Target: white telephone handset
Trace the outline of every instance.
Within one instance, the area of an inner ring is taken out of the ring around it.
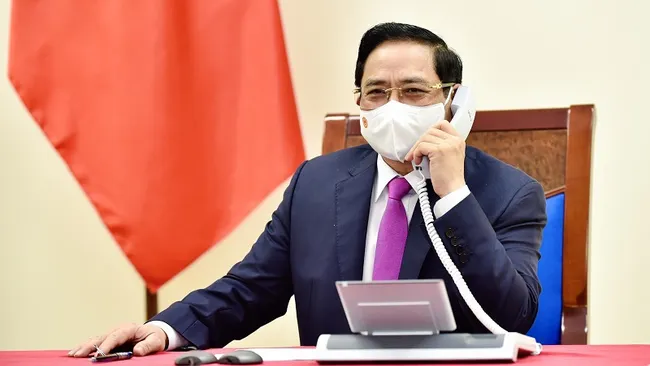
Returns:
[[[476,111],[476,104],[470,89],[466,86],[460,86],[455,92],[451,105],[452,118],[450,123],[456,130],[464,140],[466,140],[470,132],[474,122]],[[431,179],[429,167],[429,162],[427,157],[423,157],[420,165],[415,166],[415,170],[420,170],[427,179]]]
[[[426,228],[436,253],[458,289],[461,296],[478,320],[493,334],[502,334],[509,333],[496,323],[483,309],[473,295],[448,253],[434,226],[434,219],[429,201],[426,180],[430,179],[429,164],[428,158],[424,157],[420,165],[413,164],[415,169],[421,172],[422,178],[417,187],[420,205]],[[451,107],[453,117],[450,123],[465,140],[470,133],[475,117],[476,109],[473,97],[469,88],[465,86],[461,86],[456,90]],[[541,353],[542,347],[538,342],[535,354]],[[536,342],[532,337],[521,335],[519,336],[529,338],[531,342]]]

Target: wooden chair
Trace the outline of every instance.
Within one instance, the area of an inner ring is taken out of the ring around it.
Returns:
[[[467,144],[478,148],[524,171],[539,181],[546,192],[549,221],[545,230],[539,271],[543,289],[540,301],[540,312],[531,332],[540,342],[547,344],[587,344],[587,239],[589,212],[592,128],[594,113],[594,105],[576,105],[566,108],[519,110],[478,111]],[[347,114],[328,114],[325,119],[325,130],[322,150],[323,154],[366,143],[360,132],[359,116]]]

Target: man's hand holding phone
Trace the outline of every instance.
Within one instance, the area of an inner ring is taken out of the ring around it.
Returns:
[[[441,198],[454,191],[461,188],[466,184],[464,175],[465,143],[456,130],[448,121],[443,120],[437,123],[428,130],[416,143],[406,156],[406,161],[413,161],[417,164],[421,164],[423,156],[428,158],[432,184],[435,192]]]

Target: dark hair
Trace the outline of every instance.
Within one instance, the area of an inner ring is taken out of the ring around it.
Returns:
[[[379,24],[365,32],[361,40],[359,47],[355,73],[355,86],[360,87],[366,61],[371,52],[383,43],[389,41],[412,41],[431,46],[434,53],[434,68],[437,75],[443,83],[462,83],[462,62],[460,58],[453,50],[449,49],[444,40],[429,30],[413,25],[392,22]]]

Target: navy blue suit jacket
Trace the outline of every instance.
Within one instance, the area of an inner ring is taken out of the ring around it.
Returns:
[[[318,157],[301,164],[286,190],[282,201],[249,253],[224,276],[206,288],[194,291],[153,318],[167,323],[198,348],[221,347],[236,339],[241,339],[285,313],[291,296],[295,298],[301,345],[315,345],[320,334],[341,334],[350,332],[335,286],[336,280],[361,280],[367,226],[377,155],[367,144]],[[545,197],[540,184],[524,173],[472,147],[467,147],[465,166],[466,183],[472,193],[434,223],[446,247],[476,298],[490,316],[505,329],[526,333],[536,317],[541,288],[537,276],[541,235],[546,222]],[[444,279],[456,320],[458,332],[487,332],[464,303],[450,277],[441,264],[429,240],[418,204],[411,219],[400,279]],[[431,207],[439,199],[430,188]]]

